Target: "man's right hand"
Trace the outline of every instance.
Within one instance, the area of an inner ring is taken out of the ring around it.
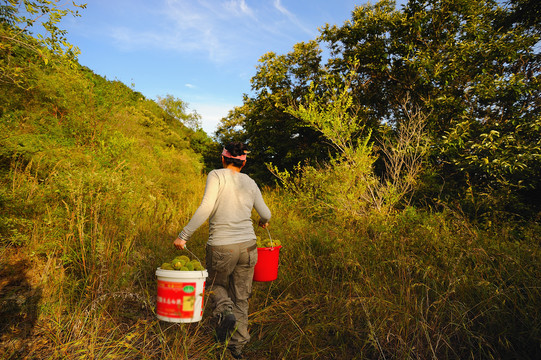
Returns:
[[[174,246],[178,249],[184,249],[185,245],[187,242],[188,241],[178,238],[174,241]]]

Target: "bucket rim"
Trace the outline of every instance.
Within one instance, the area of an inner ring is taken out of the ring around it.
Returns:
[[[282,245],[277,245],[279,246],[269,247],[260,247],[256,248],[259,250],[266,251],[274,251],[274,249],[281,249],[282,247]]]
[[[199,278],[203,277],[204,278],[208,277],[208,273],[207,269],[201,270],[186,271],[174,270],[161,269],[159,266],[156,270],[156,274],[158,277],[160,276],[172,278]]]

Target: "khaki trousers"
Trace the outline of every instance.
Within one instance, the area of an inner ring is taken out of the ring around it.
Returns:
[[[206,265],[209,275],[206,284],[206,290],[209,295],[210,304],[213,308],[213,317],[225,311],[232,311],[236,318],[237,322],[237,329],[233,334],[228,344],[229,347],[241,349],[250,339],[248,328],[248,299],[251,297],[254,268],[257,261],[257,253],[256,240],[236,244],[217,246],[206,246]]]

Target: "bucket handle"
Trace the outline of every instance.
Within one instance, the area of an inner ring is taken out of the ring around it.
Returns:
[[[274,243],[273,241],[269,230],[268,227],[266,228],[271,244],[271,248],[274,248]]]
[[[200,259],[192,252],[188,249],[186,245],[184,245],[184,250],[188,251],[190,254],[198,260],[200,264],[202,264]],[[204,272],[202,271],[201,271],[202,273]]]

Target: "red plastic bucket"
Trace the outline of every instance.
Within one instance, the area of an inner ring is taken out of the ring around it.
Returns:
[[[203,311],[203,302],[205,283],[208,274],[206,270],[200,271],[186,271],[164,270],[158,267],[156,274],[158,279],[157,296],[157,318],[163,321],[178,323],[184,323],[197,322],[202,319]]]
[[[258,260],[255,266],[254,271],[254,276],[252,280],[262,282],[272,281],[277,279],[279,259],[279,253],[281,246],[274,247],[262,248],[257,248],[258,252]]]

